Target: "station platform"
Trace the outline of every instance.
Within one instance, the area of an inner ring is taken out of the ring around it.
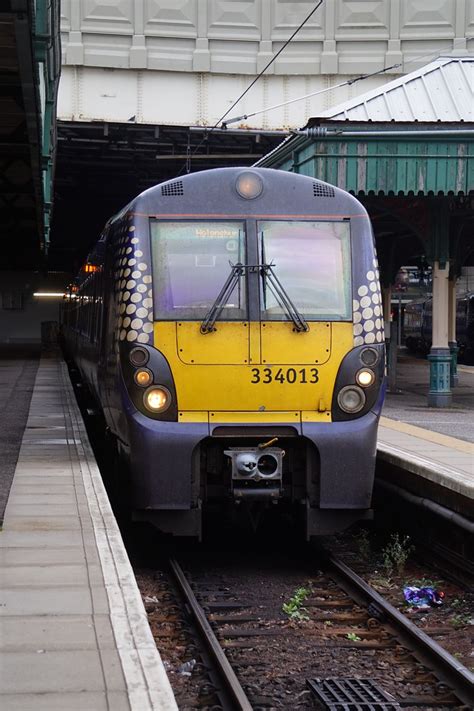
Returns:
[[[58,358],[42,358],[38,368],[28,416],[0,536],[0,708],[4,711],[143,711],[177,709],[169,682],[150,630],[140,594],[87,437],[65,364]]]
[[[148,624],[146,613],[85,430],[64,362],[58,357],[44,357],[27,368],[33,394],[23,422],[24,429],[0,538],[0,708],[4,711],[79,711],[165,710],[178,708]],[[454,392],[452,408],[437,411],[427,407],[428,363],[401,355],[396,392],[388,393],[379,432],[378,457],[402,465],[424,488],[424,480],[474,503],[474,368],[460,367],[460,384]],[[6,378],[0,377],[0,396],[7,386],[16,365],[8,362]],[[17,366],[26,384],[25,369]],[[0,478],[6,474],[0,461]],[[13,449],[7,469],[15,455]]]
[[[428,408],[427,397],[429,386],[429,365],[426,360],[408,355],[402,350],[398,357],[396,390],[387,393],[379,426],[377,450],[378,464],[387,464],[403,473],[399,482],[419,495],[425,496],[429,494],[439,504],[446,505],[474,519],[474,366],[458,366],[458,385],[452,389],[452,405],[448,408]],[[396,481],[396,477],[390,476],[390,481]]]

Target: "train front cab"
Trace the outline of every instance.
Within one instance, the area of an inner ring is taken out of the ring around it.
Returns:
[[[276,504],[286,512],[296,513],[304,524],[306,536],[320,535],[342,530],[357,520],[372,517],[370,509],[376,449],[376,433],[382,395],[377,383],[364,393],[367,399],[363,416],[338,420],[337,394],[344,388],[352,388],[355,382],[355,374],[364,370],[364,359],[368,358],[378,380],[383,378],[383,356],[374,348],[357,347],[341,361],[333,394],[330,412],[298,411],[199,412],[195,410],[179,411],[175,422],[158,422],[129,405],[128,415],[131,449],[134,453],[132,467],[135,519],[150,521],[159,528],[174,534],[200,536],[203,511],[214,509],[233,511],[237,508],[267,508]],[[170,368],[165,359],[157,358],[155,349],[146,347],[150,357],[147,364],[160,384],[167,383],[169,391],[174,394]],[[130,381],[133,369],[125,366]]]
[[[327,185],[340,200],[314,202],[316,180],[279,174],[273,184],[273,199],[243,204],[230,189],[221,214],[190,215],[190,206],[173,216],[161,203],[141,206],[130,218],[136,246],[143,255],[149,234],[149,253],[142,257],[152,265],[153,321],[152,342],[125,334],[120,343],[123,407],[126,414],[134,496],[134,517],[177,535],[201,535],[202,511],[214,507],[233,510],[277,505],[300,511],[307,537],[339,531],[358,519],[369,518],[375,461],[377,424],[382,402],[384,354],[380,290],[371,228],[366,213],[354,198]],[[196,201],[211,188],[200,173],[193,186]],[[144,386],[137,382],[141,369],[152,375]],[[225,175],[233,185],[240,171]],[[259,171],[268,185],[270,171]],[[281,214],[275,215],[274,204],[282,205]],[[146,399],[156,397],[157,409]],[[298,200],[290,193],[297,186]]]

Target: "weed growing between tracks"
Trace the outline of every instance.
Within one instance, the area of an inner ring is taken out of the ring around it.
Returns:
[[[389,534],[365,527],[361,527],[330,539],[326,542],[333,552],[343,560],[402,613],[434,639],[469,670],[474,673],[474,649],[472,643],[474,628],[474,592],[455,583],[424,561],[422,552],[413,547],[408,536],[402,536],[397,532]],[[445,593],[442,605],[416,610],[405,602],[403,590],[408,586],[431,587]]]
[[[393,533],[384,549],[382,550],[383,560],[383,567],[389,579],[393,574],[394,570],[399,574],[403,573],[408,559],[411,553],[415,550],[414,546],[409,544],[410,538],[409,536],[400,537],[399,533]]]
[[[282,611],[292,620],[305,621],[309,620],[308,611],[303,605],[304,602],[308,597],[310,593],[310,588],[300,587],[295,592],[288,602],[282,604]]]

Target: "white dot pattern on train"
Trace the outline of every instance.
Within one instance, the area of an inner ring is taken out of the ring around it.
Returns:
[[[134,225],[129,226],[123,225],[116,248],[115,272],[118,337],[120,341],[143,343],[151,343],[153,330],[153,308],[152,292],[149,288],[152,279],[148,263],[144,261],[144,253],[140,248],[140,238],[134,234],[136,230]]]
[[[379,272],[377,259],[373,259],[373,268],[366,271],[366,283],[360,285],[357,290],[356,295],[358,297],[353,299],[353,326],[354,346],[358,346],[366,344],[384,343],[384,324],[382,312],[382,302],[379,279]]]

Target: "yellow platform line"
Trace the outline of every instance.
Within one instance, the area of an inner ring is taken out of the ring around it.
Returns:
[[[474,444],[446,435],[431,431],[412,425],[384,417],[380,417],[380,424],[381,426],[428,441],[474,456]]]

